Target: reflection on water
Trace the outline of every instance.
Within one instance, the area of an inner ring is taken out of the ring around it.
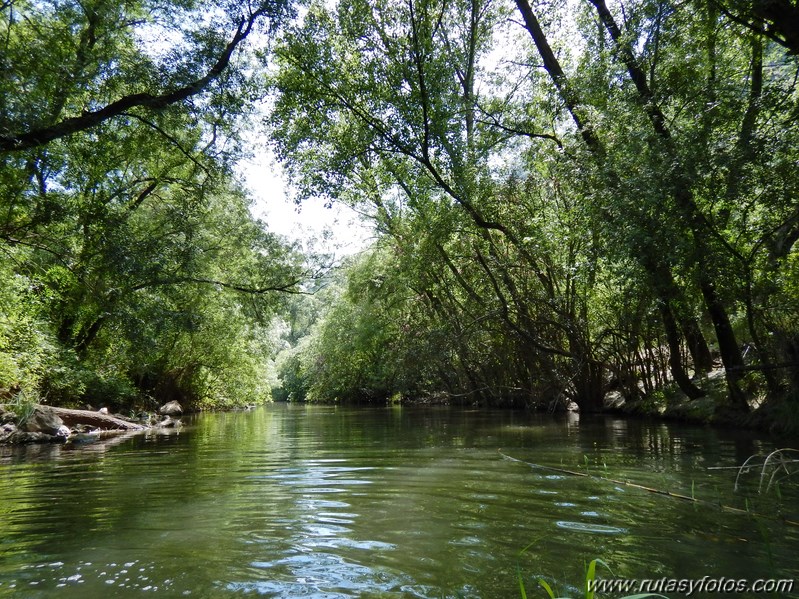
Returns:
[[[584,563],[599,556],[619,577],[640,578],[721,576],[753,579],[798,577],[799,528],[782,523],[776,515],[799,521],[796,490],[781,488],[781,497],[756,495],[757,475],[744,480],[744,493],[732,493],[735,471],[708,469],[741,464],[749,455],[771,451],[775,444],[755,434],[621,419],[559,420],[521,413],[436,409],[357,409],[273,405],[255,412],[201,415],[177,433],[143,435],[73,449],[57,446],[0,449],[0,597],[129,597],[152,593],[160,596],[372,597],[518,597],[517,566],[522,569],[529,596],[544,596],[535,582],[541,576],[563,593],[577,596]],[[769,515],[760,519],[629,487],[624,481]],[[588,473],[587,477],[533,467],[529,464]]]

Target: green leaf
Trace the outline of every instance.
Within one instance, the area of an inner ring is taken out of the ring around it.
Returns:
[[[555,599],[555,595],[549,584],[543,579],[539,577],[538,581],[539,585],[543,587],[547,593],[550,598],[551,599]]]
[[[589,563],[586,574],[585,587],[585,595],[586,599],[594,599],[594,592],[591,584],[595,579],[597,559],[594,559]]]

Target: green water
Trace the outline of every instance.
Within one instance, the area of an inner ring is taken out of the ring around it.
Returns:
[[[799,578],[799,528],[772,518],[779,513],[799,521],[799,494],[786,485],[764,497],[756,492],[758,474],[744,476],[744,492],[733,493],[735,471],[708,468],[741,464],[750,454],[768,452],[778,445],[753,433],[608,418],[577,421],[514,412],[395,408],[363,409],[277,405],[251,412],[199,415],[178,433],[140,435],[117,443],[67,447],[0,448],[0,597],[217,597],[240,596],[339,598],[349,597],[520,597],[516,567],[522,572],[529,597],[546,597],[535,581],[542,576],[564,594],[577,597],[585,562],[599,556],[621,578]],[[600,475],[768,514],[769,519],[724,512],[713,505],[697,504],[602,480]],[[585,478],[532,467],[502,456],[594,474]]]

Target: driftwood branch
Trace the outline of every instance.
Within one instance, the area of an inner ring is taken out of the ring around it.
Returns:
[[[48,406],[47,408],[62,419],[65,425],[72,428],[80,424],[99,428],[105,430],[143,430],[146,428],[139,424],[113,416],[99,412],[84,410],[79,410]]]
[[[665,496],[680,500],[691,502],[696,504],[719,509],[723,511],[737,514],[779,520],[788,525],[799,527],[799,522],[766,514],[752,512],[748,510],[732,507],[715,502],[665,490],[646,486],[628,481],[561,468],[541,465],[529,462],[507,455],[500,448],[497,453],[503,458],[515,462],[525,464],[531,468],[559,473],[577,477],[589,478],[614,484],[634,488],[658,495]]]

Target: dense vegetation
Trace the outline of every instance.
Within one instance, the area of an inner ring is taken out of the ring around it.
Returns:
[[[313,2],[303,20],[286,31],[276,49],[276,105],[271,120],[276,148],[302,195],[323,195],[356,205],[373,219],[381,238],[369,254],[354,260],[330,310],[285,365],[297,390],[316,400],[372,399],[443,392],[470,402],[539,404],[575,400],[583,411],[601,410],[608,389],[620,390],[628,399],[654,398],[671,386],[690,399],[699,399],[713,387],[709,371],[723,369],[725,407],[742,413],[765,403],[782,415],[796,414],[799,400],[799,213],[797,43],[787,20],[798,13],[788,1],[763,4],[637,0],[607,6],[603,0],[576,3],[485,0],[406,0],[402,2],[342,0],[335,4]]]
[[[270,391],[269,371],[274,352],[267,331],[281,300],[279,291],[296,291],[302,279],[303,258],[250,216],[248,199],[233,176],[233,165],[241,153],[239,129],[258,82],[252,77],[253,35],[266,36],[269,28],[287,16],[287,8],[277,0],[257,7],[201,1],[141,0],[119,3],[106,0],[34,2],[14,0],[2,3],[2,49],[0,53],[0,251],[0,389],[7,400],[102,405],[124,407],[175,398],[193,404],[233,404],[268,399]]]
[[[267,398],[279,368],[278,398],[335,401],[444,396],[471,403],[555,406],[574,400],[584,412],[600,410],[610,389],[632,400],[652,401],[670,387],[694,401],[713,390],[711,371],[722,369],[725,407],[743,414],[760,405],[782,420],[799,415],[799,67],[798,12],[791,0],[723,0],[531,3],[527,0],[346,0],[306,3],[295,13],[279,0],[254,5],[207,0],[51,1],[4,0],[0,90],[0,299],[0,388],[7,398],[43,397],[54,402],[136,401],[177,397],[194,404],[233,404]],[[378,241],[323,285],[303,282],[308,259],[253,219],[233,167],[245,152],[240,131],[257,120],[261,103],[269,106],[268,133],[300,199],[315,196],[350,204],[371,219]]]

